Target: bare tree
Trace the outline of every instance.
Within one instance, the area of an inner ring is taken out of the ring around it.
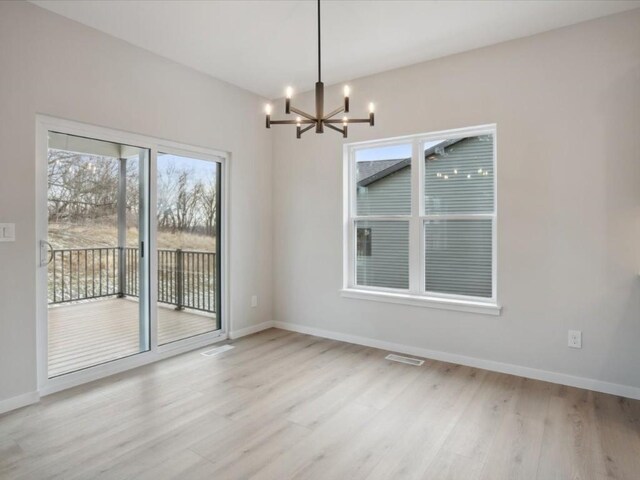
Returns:
[[[204,220],[205,234],[211,236],[215,235],[216,231],[217,213],[217,182],[215,176],[209,180],[209,181],[203,188],[201,201]]]
[[[49,166],[48,176],[49,188],[49,218],[53,221],[60,221],[64,220],[78,222],[97,219],[104,216],[114,215],[117,207],[118,164],[116,159],[105,157],[86,156],[63,151],[49,150],[48,162]]]
[[[83,224],[89,222],[110,223],[117,216],[119,196],[120,162],[126,160],[126,207],[128,224],[137,224],[140,202],[140,167],[138,159],[121,160],[117,158],[82,154],[72,152],[50,149],[48,159],[48,197],[49,222]],[[190,232],[212,236],[216,233],[217,211],[217,187],[215,174],[182,165],[170,163],[158,170],[156,215],[159,230]]]

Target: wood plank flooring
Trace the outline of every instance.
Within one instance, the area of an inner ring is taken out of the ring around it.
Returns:
[[[139,303],[128,299],[109,299],[49,307],[48,372],[52,377],[139,353]],[[209,315],[176,310],[171,307],[158,305],[158,335],[159,345],[207,332],[214,331],[217,327],[215,315]]]
[[[640,479],[640,402],[601,394],[427,359],[422,368],[386,361],[384,351],[273,329],[231,342],[237,348],[211,358],[192,352],[43,398],[39,404],[0,416],[0,479],[270,479],[348,479],[492,479]]]

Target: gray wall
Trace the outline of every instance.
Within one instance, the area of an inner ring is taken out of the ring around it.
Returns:
[[[36,271],[35,198],[35,115],[41,113],[195,145],[232,151],[230,223],[231,312],[235,330],[272,319],[271,138],[261,115],[264,100],[248,92],[198,73],[25,2],[0,2],[0,146],[0,222],[17,222],[16,243],[0,243],[0,401],[36,390],[35,277]],[[259,307],[250,308],[250,296],[259,295]]]
[[[640,9],[629,12],[349,82],[352,87],[352,113],[365,112],[368,101],[376,101],[376,126],[350,128],[348,141],[360,141],[492,123],[497,123],[498,187],[498,296],[504,312],[496,317],[468,313],[391,304],[341,297],[342,273],[342,138],[329,132],[296,140],[287,129],[274,130],[274,275],[276,320],[294,325],[589,378],[640,388],[640,254]],[[567,329],[583,330],[583,349],[567,348]],[[327,102],[339,104],[341,85],[326,89]],[[312,97],[306,94],[299,107],[312,107]]]

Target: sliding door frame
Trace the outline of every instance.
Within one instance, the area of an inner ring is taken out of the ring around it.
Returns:
[[[167,140],[72,121],[44,115],[36,115],[36,240],[35,244],[36,266],[36,335],[38,390],[42,396],[72,387],[227,339],[230,327],[229,290],[229,217],[230,153],[202,147],[197,147]],[[149,254],[148,302],[149,306],[150,350],[53,378],[48,378],[48,332],[47,269],[41,265],[42,250],[39,242],[47,238],[48,230],[47,199],[48,188],[47,173],[48,131],[91,138],[148,149],[150,153],[148,179],[148,201],[149,245],[146,249]],[[157,156],[159,151],[203,160],[216,161],[220,166],[221,189],[219,193],[220,211],[218,246],[220,262],[218,292],[220,300],[217,315],[221,329],[158,346],[157,329],[157,246],[157,219],[155,213],[157,202]]]

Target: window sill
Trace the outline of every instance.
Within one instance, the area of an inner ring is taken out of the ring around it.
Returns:
[[[474,313],[497,316],[501,314],[502,307],[497,304],[462,300],[422,296],[399,293],[384,292],[365,290],[351,288],[347,288],[340,291],[342,297],[408,305],[413,306],[451,310]]]

